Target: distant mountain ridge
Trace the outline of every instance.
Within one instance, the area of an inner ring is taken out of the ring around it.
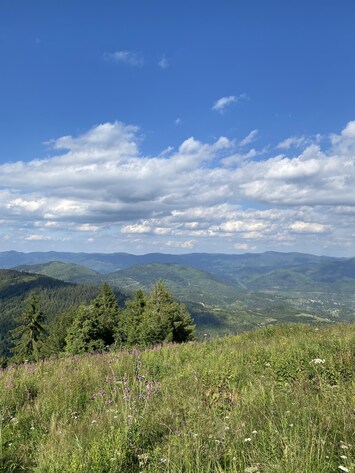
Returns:
[[[283,253],[270,251],[262,253],[228,254],[199,253],[179,254],[151,253],[143,255],[135,255],[127,253],[92,253],[48,252],[35,252],[25,253],[14,251],[0,252],[0,268],[8,269],[16,266],[48,263],[52,261],[67,263],[73,263],[87,267],[97,272],[104,274],[127,268],[137,264],[160,263],[167,263],[185,265],[209,271],[213,268],[214,274],[225,274],[228,278],[228,267],[233,271],[237,268],[244,270],[250,267],[258,268],[261,273],[269,271],[273,268],[287,267],[320,262],[345,260],[343,258],[339,258],[299,253]]]

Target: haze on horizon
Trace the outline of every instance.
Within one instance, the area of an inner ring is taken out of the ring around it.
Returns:
[[[147,253],[151,252],[180,253],[202,252],[225,253],[276,251],[294,251],[339,256],[355,256],[355,60],[353,56],[355,5],[352,1],[285,2],[280,0],[239,2],[193,1],[189,3],[135,0],[129,3],[105,1],[24,2],[4,0],[0,6],[0,50],[3,64],[0,79],[0,250]]]

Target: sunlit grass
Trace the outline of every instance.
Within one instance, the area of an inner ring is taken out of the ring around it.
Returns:
[[[321,329],[305,326],[275,326],[236,336],[212,340],[207,342],[159,347],[141,352],[135,351],[66,358],[8,368],[0,372],[1,436],[0,467],[3,472],[20,471],[73,473],[104,472],[189,472],[310,473],[354,470],[354,405],[355,325],[347,324]]]

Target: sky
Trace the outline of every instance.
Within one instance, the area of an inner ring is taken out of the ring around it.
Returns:
[[[338,256],[355,256],[355,4],[352,0],[201,0],[121,0],[0,0],[0,250],[39,251],[127,252],[138,254],[153,252],[176,253],[204,252],[235,253],[274,251],[295,251]]]

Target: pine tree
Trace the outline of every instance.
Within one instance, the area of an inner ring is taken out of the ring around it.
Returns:
[[[14,345],[13,352],[15,361],[22,362],[26,360],[31,361],[37,361],[41,354],[41,349],[43,345],[43,336],[45,332],[45,329],[43,325],[44,315],[40,308],[39,301],[35,293],[30,293],[25,301],[23,313],[21,315],[17,320],[21,324],[12,331],[12,338]]]
[[[105,343],[102,337],[102,331],[101,324],[97,316],[97,312],[93,305],[86,306],[82,305],[78,309],[74,320],[68,331],[65,350],[69,353],[74,354],[78,354],[88,352],[103,351],[105,347]]]
[[[183,342],[193,340],[195,328],[192,319],[185,306],[176,302],[171,293],[161,280],[156,283],[151,292],[146,305],[144,312],[142,324],[142,341],[146,344],[154,344],[164,342]]]
[[[93,302],[92,304],[95,309],[98,320],[101,330],[100,335],[106,346],[111,345],[114,341],[114,332],[119,322],[120,309],[118,305],[117,299],[114,293],[108,284],[104,283],[99,294]]]
[[[105,283],[96,299],[88,306],[80,305],[66,338],[66,351],[73,354],[78,353],[98,351],[102,351],[107,347],[113,344],[114,340],[114,333],[119,322],[119,317],[120,311],[116,297],[109,285]]]
[[[124,311],[121,319],[116,329],[116,341],[121,345],[126,345],[130,346],[139,345],[142,343],[142,323],[147,300],[146,295],[140,288],[135,294],[134,299],[126,302]]]

